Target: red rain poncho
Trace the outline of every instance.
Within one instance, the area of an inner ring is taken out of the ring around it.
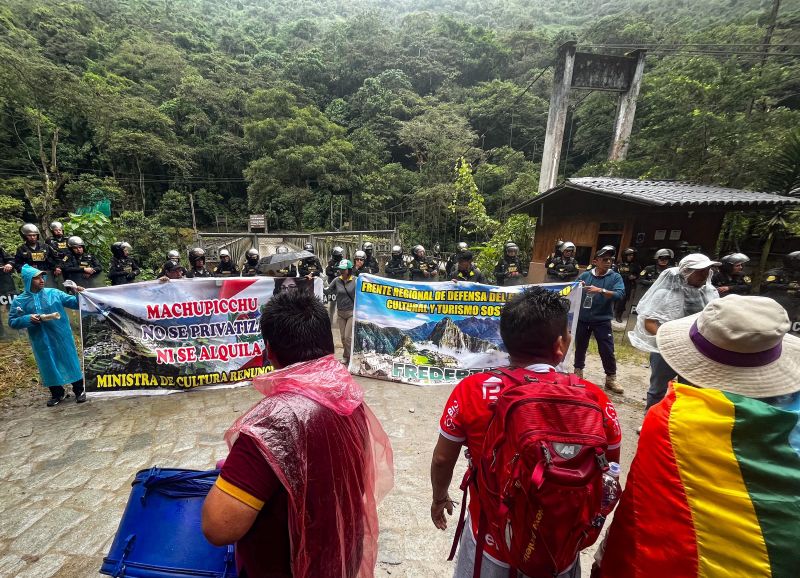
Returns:
[[[377,505],[393,486],[392,450],[388,437],[372,412],[363,402],[363,391],[340,362],[331,355],[315,360],[296,364],[255,378],[254,385],[266,397],[235,422],[225,435],[229,449],[241,433],[255,440],[262,454],[288,493],[292,573],[295,578],[327,577],[334,578],[372,578],[376,564],[378,531]]]

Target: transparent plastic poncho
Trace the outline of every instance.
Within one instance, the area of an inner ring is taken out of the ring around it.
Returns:
[[[247,435],[254,439],[262,454],[288,493],[292,575],[296,578],[372,578],[377,558],[378,521],[377,505],[393,486],[393,457],[389,439],[375,416],[363,401],[363,391],[340,362],[331,355],[312,361],[299,363],[256,378],[253,385],[266,397],[235,422],[224,437],[230,448],[239,435]]]
[[[630,342],[638,349],[649,352],[658,352],[655,335],[649,333],[644,327],[645,319],[653,319],[661,324],[698,313],[710,302],[720,296],[711,283],[711,269],[704,284],[700,288],[689,285],[686,280],[693,273],[692,269],[680,266],[665,269],[644,295],[636,306],[637,321],[634,330],[628,333]]]

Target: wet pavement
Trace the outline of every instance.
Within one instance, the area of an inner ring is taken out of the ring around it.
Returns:
[[[92,399],[78,406],[72,398],[53,408],[45,408],[45,391],[36,406],[16,409],[0,426],[0,577],[72,578],[96,576],[109,547],[128,499],[131,482],[138,470],[154,466],[199,469],[209,469],[228,452],[221,435],[234,420],[261,397],[250,386],[232,389],[209,389],[160,396]],[[395,488],[380,506],[381,538],[376,576],[409,577],[451,577],[453,565],[446,560],[455,526],[454,518],[446,533],[435,529],[430,520],[429,458],[436,440],[440,413],[452,387],[448,386],[421,387],[357,378],[366,391],[367,400],[391,438],[395,459]],[[642,367],[620,364],[619,380],[627,386],[625,399],[616,400],[624,434],[623,472],[628,469],[636,441],[635,429],[641,419],[646,371]],[[599,360],[591,355],[586,377],[598,379]],[[453,497],[465,466],[462,458],[454,477]],[[588,576],[591,553],[583,553],[584,576]]]

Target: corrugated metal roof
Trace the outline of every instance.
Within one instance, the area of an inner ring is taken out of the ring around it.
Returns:
[[[605,177],[582,177],[568,179],[564,182],[515,208],[514,212],[525,212],[547,198],[565,189],[577,189],[655,207],[691,207],[752,208],[785,204],[800,204],[800,198],[783,196],[773,193],[749,191],[716,186],[677,181],[628,179]]]

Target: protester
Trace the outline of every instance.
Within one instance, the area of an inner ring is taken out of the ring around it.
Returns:
[[[625,294],[623,298],[616,301],[614,308],[614,315],[615,319],[618,323],[622,323],[622,316],[626,309],[626,305],[632,298],[635,292],[636,284],[642,269],[636,261],[638,250],[632,247],[628,247],[623,253],[622,259],[616,266],[616,270],[621,276],[623,280],[625,289]]]
[[[615,247],[608,245],[598,250],[595,255],[596,265],[592,270],[583,273],[577,278],[583,285],[583,296],[575,338],[574,373],[582,378],[586,355],[591,335],[594,335],[606,377],[605,388],[619,394],[624,393],[624,388],[616,382],[616,363],[613,334],[611,323],[614,302],[624,298],[625,290],[624,282],[620,274],[611,269],[616,253]]]
[[[487,283],[485,276],[473,263],[474,254],[469,250],[465,250],[458,255],[456,268],[451,272],[452,276],[452,281],[466,281],[485,284]]]
[[[158,276],[160,278],[166,277],[172,279],[176,279],[185,277],[187,273],[186,269],[180,264],[180,253],[176,250],[170,250],[167,254],[167,260],[163,266]]]
[[[664,270],[637,305],[637,323],[635,329],[628,334],[632,344],[639,349],[650,353],[650,363],[651,373],[645,411],[662,399],[666,393],[668,383],[679,374],[666,362],[660,353],[656,339],[656,334],[661,324],[698,313],[709,303],[719,297],[717,290],[710,284],[711,268],[721,265],[702,254],[689,254],[681,260],[678,266]]]
[[[353,311],[355,296],[355,278],[353,274],[353,263],[345,258],[339,264],[340,276],[334,279],[324,291],[326,295],[335,294],[339,330],[343,348],[344,363],[349,366],[353,329]]]
[[[637,452],[609,533],[599,575],[610,578],[650,578],[747,576],[786,577],[798,575],[797,532],[800,525],[798,498],[800,479],[800,339],[787,334],[791,322],[784,310],[770,298],[734,295],[710,302],[701,313],[662,324],[656,338],[662,357],[685,379],[672,385],[666,398],[646,415]]]
[[[327,311],[315,296],[301,290],[278,294],[264,305],[261,327],[267,355],[276,371],[255,378],[254,385],[265,397],[232,425],[224,437],[231,448],[217,481],[204,502],[201,525],[206,538],[214,545],[236,544],[238,575],[253,578],[368,578],[373,576],[377,557],[378,520],[376,504],[392,489],[392,453],[389,439],[372,412],[363,401],[364,392],[333,355],[334,347]]]
[[[25,290],[13,300],[9,315],[9,326],[18,330],[27,329],[33,352],[40,374],[42,385],[49,388],[51,397],[47,402],[48,408],[57,405],[66,397],[64,386],[71,383],[78,404],[86,401],[83,376],[69,319],[64,308],[78,309],[78,298],[74,295],[70,295],[58,289],[44,287],[46,273],[26,264],[22,268],[21,274]],[[83,287],[78,287],[77,291],[82,291]]]
[[[563,406],[549,405],[551,412],[557,414],[565,410],[574,416],[581,411],[581,402],[594,408],[592,416],[609,461],[619,461],[621,434],[614,407],[600,388],[585,380],[557,373],[555,367],[565,359],[571,340],[568,325],[569,303],[556,293],[541,287],[532,287],[513,297],[501,311],[500,330],[503,343],[509,355],[510,367],[515,369],[509,374],[518,376],[512,381],[508,372],[492,372],[476,374],[463,379],[452,392],[440,421],[440,432],[431,465],[432,498],[431,515],[434,525],[443,531],[447,526],[445,510],[451,515],[453,502],[447,493],[462,445],[466,445],[473,464],[489,449],[484,447],[484,441],[492,424],[495,409],[506,391],[537,383],[543,388],[560,387],[570,393]],[[480,575],[484,578],[509,577],[509,554],[503,550],[507,537],[488,530],[479,536],[479,527],[482,514],[493,515],[497,512],[482,512],[480,503],[488,496],[481,494],[483,485],[469,482],[469,519],[460,538],[455,578],[472,578],[478,544],[484,544]],[[580,576],[580,566],[576,549],[568,554],[568,568],[563,568],[558,576],[576,578]],[[537,551],[537,555],[548,548],[562,549],[574,544],[553,544],[554,535],[535,535],[545,545]],[[577,519],[558,519],[547,515],[546,524],[556,523],[569,530],[575,527]],[[595,461],[598,455],[591,451],[589,471],[597,465]],[[578,499],[578,507],[583,508],[587,493]],[[571,534],[577,541],[586,528]],[[519,531],[520,539],[527,539],[529,532]],[[576,487],[581,474],[576,474],[572,482]],[[528,505],[524,500],[515,505],[524,509]],[[550,568],[541,568],[538,575],[544,575]],[[585,425],[572,421],[575,428]],[[601,469],[597,467],[595,472],[598,477]]]

